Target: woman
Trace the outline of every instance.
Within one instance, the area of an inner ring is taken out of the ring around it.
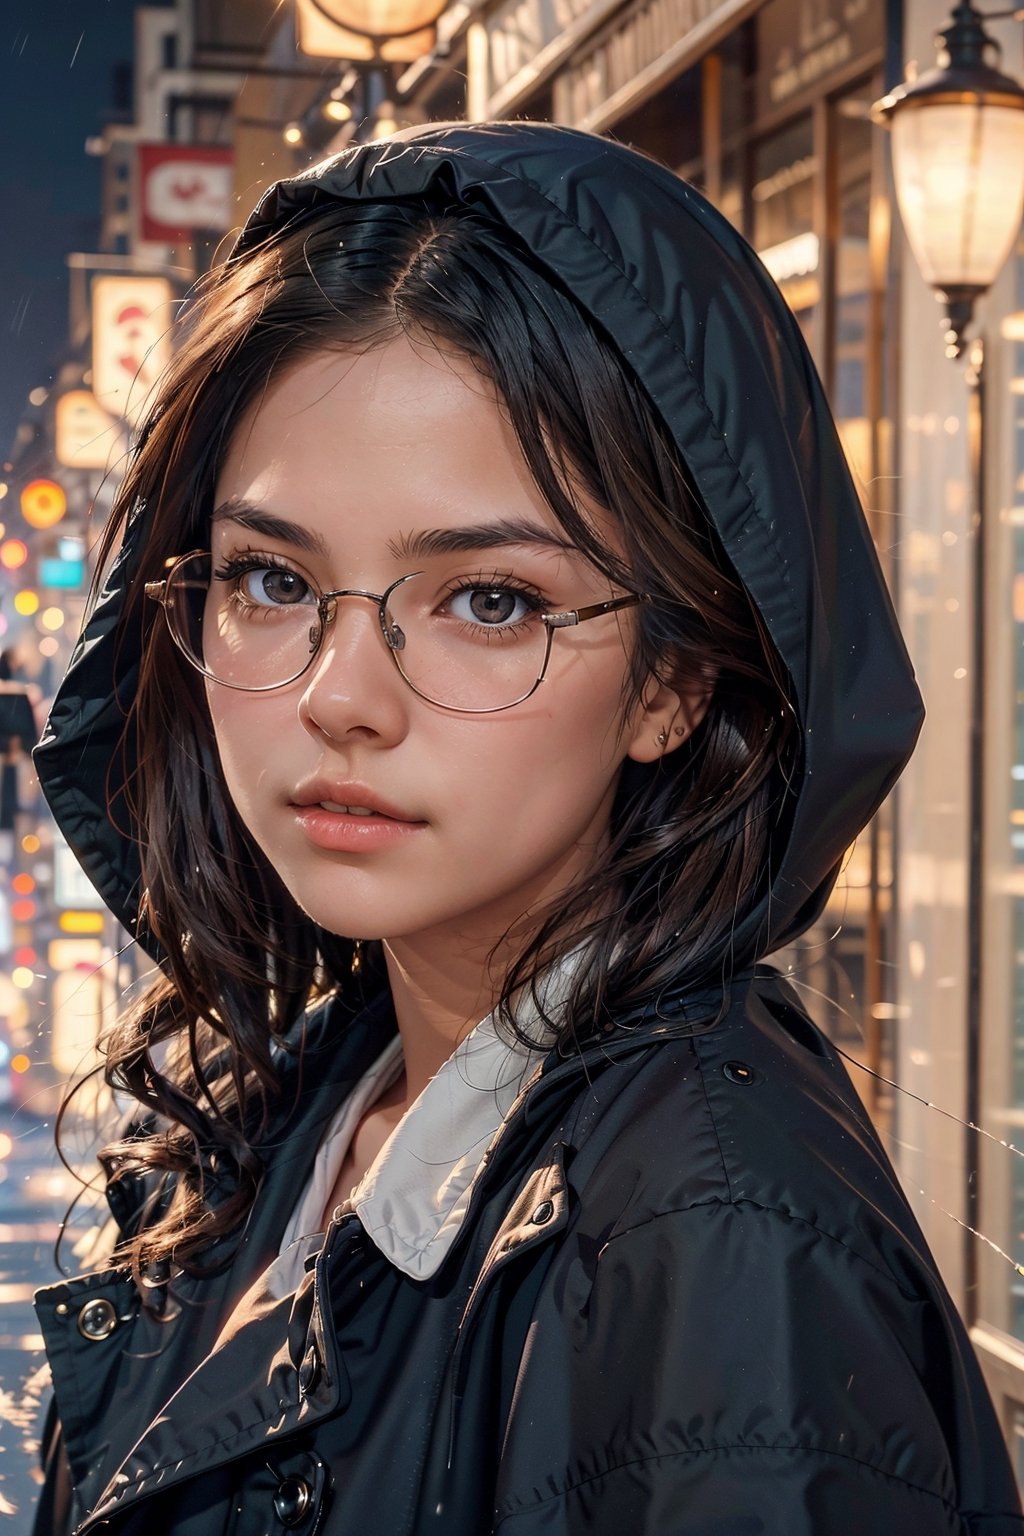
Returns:
[[[761,956],[803,930],[823,907],[845,849],[893,783],[919,730],[920,701],[821,390],[792,318],[751,252],[711,207],[661,167],[614,144],[546,125],[435,126],[355,149],[270,192],[192,318],[128,477],[106,547],[118,550],[36,758],[54,813],[111,907],[161,962],[161,977],[108,1044],[107,1076],[137,1102],[131,1129],[103,1155],[118,1238],[104,1267],[41,1292],[38,1308],[56,1383],[41,1530],[202,1532],[689,1533],[1018,1532],[1023,1524],[998,1428],[963,1330],[842,1065]]]

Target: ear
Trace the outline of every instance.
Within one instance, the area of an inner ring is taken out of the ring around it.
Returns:
[[[627,757],[636,762],[649,763],[657,761],[683,744],[691,735],[705,715],[713,693],[714,680],[695,682],[691,680],[675,685],[663,682],[652,675],[642,693],[638,713],[633,716]]]

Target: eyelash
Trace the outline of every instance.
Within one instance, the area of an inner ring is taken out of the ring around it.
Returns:
[[[214,579],[232,580],[255,569],[270,568],[300,575],[301,579],[305,580],[304,576],[285,560],[279,557],[254,550],[247,549],[224,557],[222,565],[213,572]]]
[[[490,572],[480,572],[451,579],[443,595],[448,599],[467,591],[496,589],[512,591],[530,601],[536,613],[545,610],[551,604],[534,585],[516,577],[511,573],[494,570]]]

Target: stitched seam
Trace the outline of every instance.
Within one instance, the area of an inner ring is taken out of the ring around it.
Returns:
[[[735,1204],[735,1199],[715,1114],[711,1104],[704,1065],[697,1050],[691,1046],[691,1052],[700,1081],[709,1119],[718,1151],[729,1202]],[[624,1235],[616,1232],[615,1236]],[[634,1229],[627,1227],[626,1231]]]
[[[887,1269],[881,1267],[837,1235],[809,1220],[779,1207],[764,1204],[748,1197],[728,1201],[712,1196],[705,1200],[695,1201],[689,1205],[661,1211],[609,1237],[602,1250],[602,1256],[612,1244],[657,1222],[667,1216],[685,1215],[691,1211],[716,1206],[740,1211],[743,1206],[803,1227],[842,1249],[891,1285],[908,1301],[918,1302],[924,1299],[916,1293],[902,1286]]]
[[[579,1489],[630,1468],[685,1457],[695,1458],[708,1455],[742,1453],[759,1455],[770,1454],[802,1454],[851,1463],[889,1482],[935,1500],[959,1518],[960,1510],[941,1494],[885,1470],[876,1464],[848,1454],[804,1445],[789,1446],[785,1445],[753,1446],[739,1442],[735,1444],[718,1445],[657,1454],[619,1462],[587,1477],[571,1482],[557,1492],[506,1511],[501,1515],[499,1523],[563,1498]]]

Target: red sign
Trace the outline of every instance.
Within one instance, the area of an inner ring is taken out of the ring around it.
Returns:
[[[232,149],[210,146],[160,143],[139,145],[140,232],[143,240],[165,243],[186,238],[197,229],[221,231],[230,228],[234,220],[233,189],[234,156]]]
[[[105,412],[138,423],[151,403],[151,391],[171,355],[170,331],[173,318],[172,289],[166,278],[141,275],[106,275],[95,278],[92,287],[92,391]]]

